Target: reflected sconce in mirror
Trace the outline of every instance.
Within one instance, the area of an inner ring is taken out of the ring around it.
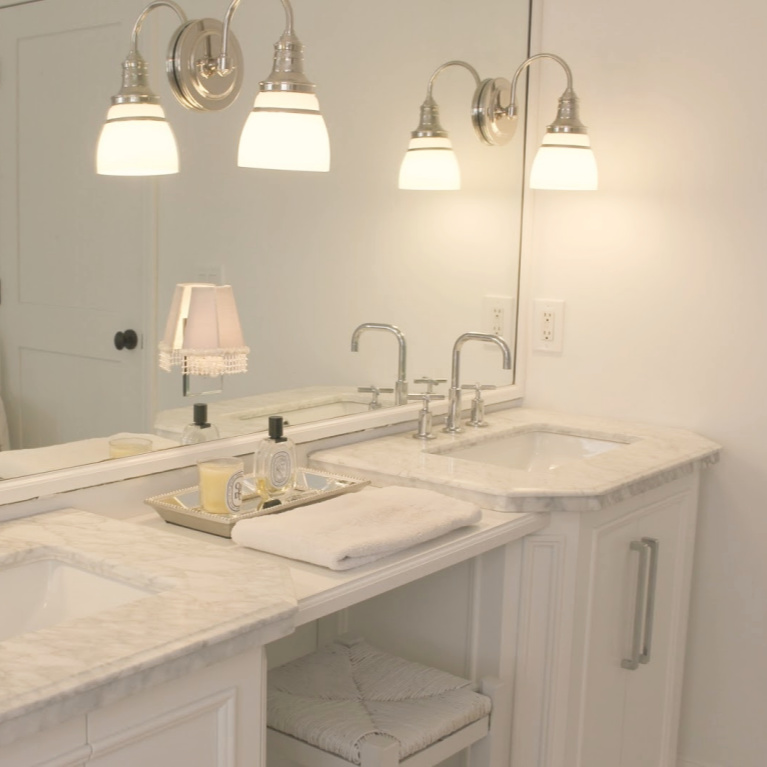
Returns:
[[[223,22],[208,18],[189,21],[180,6],[171,0],[158,0],[146,6],[134,24],[129,54],[123,63],[123,82],[119,93],[114,97],[98,142],[96,166],[100,175],[141,176],[172,174],[179,171],[178,151],[174,135],[158,98],[149,87],[147,65],[138,50],[138,38],[145,19],[155,8],[168,7],[178,15],[182,25],[172,35],[167,56],[166,71],[173,94],[185,108],[202,112],[219,111],[231,105],[239,94],[243,77],[242,53],[238,41],[230,30],[231,20],[241,0],[231,0]],[[293,12],[289,0],[281,0],[286,16],[286,27],[274,49],[273,68],[268,78],[260,83],[254,106],[247,119],[239,143],[238,166],[284,170],[329,171],[330,151],[328,134],[313,84],[303,72],[303,46],[293,30]]]
[[[159,345],[159,367],[169,372],[176,366],[181,366],[184,396],[191,396],[189,376],[216,377],[246,372],[249,348],[245,345],[233,292],[231,285],[218,286],[204,283],[183,283],[176,286],[169,313],[164,336]]]
[[[572,73],[566,62],[555,54],[541,53],[528,58],[519,66],[510,83],[502,77],[481,80],[475,68],[463,61],[450,61],[437,68],[429,80],[426,98],[422,105],[418,127],[412,132],[409,146],[400,168],[398,188],[412,190],[460,190],[460,171],[448,135],[439,122],[439,109],[432,96],[433,86],[438,75],[448,67],[461,66],[471,73],[476,83],[472,106],[472,121],[476,134],[483,143],[494,146],[507,144],[515,134],[518,118],[516,95],[519,76],[535,61],[542,58],[552,59],[562,66],[567,78],[567,86],[559,100],[556,118],[548,127],[531,169],[530,187],[534,189],[567,190],[596,190],[598,180],[597,167],[587,132],[578,115],[578,100],[572,88]]]

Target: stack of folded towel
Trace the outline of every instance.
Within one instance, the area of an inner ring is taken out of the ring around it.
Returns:
[[[461,527],[477,523],[481,518],[481,510],[476,504],[452,498],[431,490],[391,486],[380,490],[372,488],[280,513],[241,520],[232,528],[232,539],[240,545],[320,565],[335,570],[343,570],[369,563],[387,555],[434,538]]]

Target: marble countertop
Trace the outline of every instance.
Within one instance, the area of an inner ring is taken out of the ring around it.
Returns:
[[[379,485],[395,484],[418,487],[430,487],[478,503],[485,508],[508,512],[588,511],[600,509],[688,474],[700,465],[717,461],[720,445],[686,430],[599,418],[579,416],[526,408],[513,408],[487,414],[488,428],[467,430],[457,435],[447,434],[434,427],[435,439],[427,441],[413,439],[410,432],[312,453],[309,457],[311,466],[324,470],[363,475]],[[522,471],[453,457],[440,452],[514,434],[539,430],[626,443],[612,450],[548,470]]]
[[[154,592],[138,600],[0,642],[0,745],[156,684],[292,632],[297,603],[288,567],[265,559],[254,560],[254,552],[219,546],[158,530],[149,535],[137,525],[78,510],[64,510],[7,522],[0,526],[0,568],[47,556]]]

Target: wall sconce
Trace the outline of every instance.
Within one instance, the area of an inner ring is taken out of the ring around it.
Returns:
[[[472,120],[476,133],[483,143],[494,146],[506,144],[514,137],[518,114],[516,93],[519,76],[532,62],[542,58],[552,59],[564,67],[568,85],[559,100],[556,118],[549,126],[533,163],[530,176],[530,185],[532,189],[593,190],[597,188],[597,168],[587,132],[578,115],[578,100],[572,88],[572,73],[565,61],[556,55],[541,53],[530,57],[520,65],[510,83],[502,78],[493,78],[482,81],[474,67],[464,61],[449,61],[435,70],[428,83],[426,100],[422,104],[419,125],[412,133],[409,146],[400,168],[399,188],[415,190],[455,190],[460,188],[460,171],[447,133],[440,124],[438,107],[432,96],[433,85],[438,75],[449,66],[462,66],[471,73],[476,83],[472,106]]]
[[[173,366],[181,366],[184,396],[191,396],[189,380],[190,375],[213,377],[246,372],[249,348],[245,345],[232,287],[201,283],[183,283],[176,286],[169,312],[164,336],[159,345],[159,368],[170,372]]]
[[[223,22],[210,18],[188,21],[182,8],[171,0],[155,0],[142,11],[133,28],[129,53],[123,64],[123,85],[114,97],[99,139],[97,151],[97,173],[104,175],[142,176],[178,173],[179,162],[176,141],[158,98],[149,88],[146,63],[138,50],[138,38],[145,19],[152,10],[164,6],[174,11],[182,22],[169,43],[166,71],[173,94],[185,108],[202,112],[219,111],[229,106],[238,96],[244,76],[241,47],[229,27],[241,0],[231,0]],[[303,72],[303,46],[293,30],[293,12],[289,0],[281,0],[286,16],[286,27],[274,49],[273,68],[268,78],[260,83],[254,106],[244,126],[239,143],[238,166],[288,170],[329,171],[330,150],[327,130],[312,83]]]

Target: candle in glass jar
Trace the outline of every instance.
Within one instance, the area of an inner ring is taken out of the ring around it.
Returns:
[[[244,466],[242,459],[234,458],[223,458],[201,461],[198,464],[200,503],[204,511],[217,514],[236,513],[241,509]]]

